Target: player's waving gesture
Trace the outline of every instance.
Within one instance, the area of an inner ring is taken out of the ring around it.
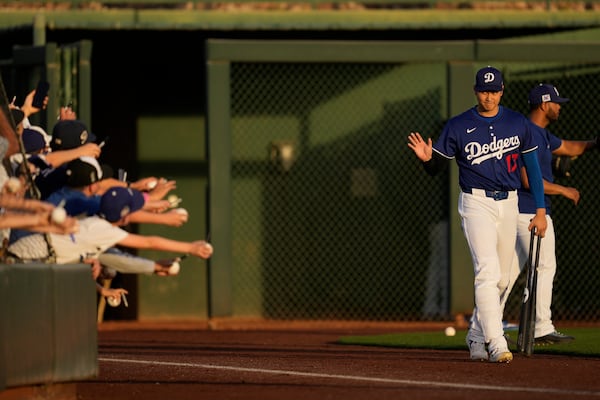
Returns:
[[[431,137],[427,141],[424,141],[419,132],[411,132],[408,138],[409,142],[408,145],[415,153],[418,158],[422,161],[429,161],[432,157],[432,149],[433,143]]]

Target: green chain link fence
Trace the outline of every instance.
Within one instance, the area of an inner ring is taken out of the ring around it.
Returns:
[[[600,315],[600,299],[594,293],[600,282],[600,262],[597,235],[600,228],[600,217],[598,195],[598,176],[597,171],[600,160],[598,150],[586,153],[575,160],[571,177],[557,179],[556,183],[577,188],[581,194],[580,204],[576,206],[569,200],[560,196],[552,196],[552,213],[556,234],[557,271],[554,283],[553,308],[553,318],[557,320],[597,320]],[[561,109],[559,120],[549,125],[548,129],[560,138],[576,140],[589,140],[599,134],[600,115],[596,112],[593,99],[600,88],[600,64],[574,64],[570,65],[544,64],[533,65],[513,65],[510,70],[508,87],[504,96],[504,104],[524,113],[528,113],[528,106],[525,100],[528,92],[533,86],[541,81],[554,83],[561,95],[570,99]],[[516,319],[522,289],[518,288],[513,294],[508,309],[511,316]]]
[[[449,294],[449,175],[429,177],[406,144],[408,133],[415,130],[436,138],[446,119],[448,71],[445,63],[320,63],[238,62],[231,65],[232,170],[233,200],[233,299],[235,316],[260,316],[275,319],[400,320],[408,321],[450,319]],[[569,200],[556,197],[553,201],[558,263],[553,309],[555,320],[594,320],[598,315],[600,301],[595,294],[600,278],[597,237],[599,216],[596,185],[598,154],[594,151],[576,159],[572,177],[558,182],[579,188],[583,200],[577,208]],[[596,136],[599,117],[593,99],[600,90],[600,64],[528,63],[495,63],[505,72],[506,89],[502,104],[527,114],[527,95],[531,87],[542,81],[554,83],[571,101],[563,107],[560,120],[551,125],[549,130],[566,139],[588,139]],[[517,319],[522,288],[522,277],[507,304],[506,319]]]
[[[405,133],[426,113],[432,130],[439,122],[440,92],[434,92],[403,102],[408,93],[420,93],[430,86],[440,86],[443,78],[443,66],[422,66],[439,69],[438,82],[424,82],[396,79],[399,68],[393,65],[275,64],[236,64],[233,68],[232,87],[234,123],[234,213],[237,293],[240,305],[254,307],[259,300],[265,315],[271,318],[414,319],[421,316],[430,245],[427,236],[431,226],[444,218],[446,198],[443,178],[424,179],[413,158],[405,157]],[[293,164],[287,170],[281,161],[282,143],[294,147]],[[251,256],[260,254],[260,261]]]

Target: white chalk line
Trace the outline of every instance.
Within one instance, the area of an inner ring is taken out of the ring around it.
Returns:
[[[199,368],[217,370],[223,370],[263,374],[280,375],[286,375],[306,377],[332,379],[362,382],[371,382],[402,385],[421,386],[445,388],[482,390],[509,392],[525,392],[570,395],[593,396],[600,396],[600,391],[573,390],[545,388],[487,385],[460,383],[442,382],[400,379],[370,377],[362,376],[304,372],[285,370],[279,370],[218,365],[211,364],[172,362],[111,358],[99,358],[99,361],[164,366],[169,366]]]

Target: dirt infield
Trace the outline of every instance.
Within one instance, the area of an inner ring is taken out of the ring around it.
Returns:
[[[339,336],[441,328],[437,326],[404,325],[376,326],[363,325],[332,327],[326,324],[300,327],[292,325],[264,327],[209,326],[205,324],[172,324],[104,323],[99,328],[99,377],[76,383],[77,400],[122,399],[271,399],[435,399],[447,400],[472,398],[501,399],[600,399],[599,360],[561,356],[535,355],[529,358],[517,354],[511,364],[494,364],[469,361],[467,351],[426,351],[339,345],[335,343]]]

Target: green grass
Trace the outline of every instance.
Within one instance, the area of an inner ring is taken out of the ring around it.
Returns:
[[[467,330],[458,330],[455,336],[451,337],[447,336],[441,330],[434,332],[424,332],[394,333],[364,336],[346,336],[338,339],[338,344],[406,348],[413,348],[447,350],[466,350],[465,338]],[[600,328],[571,328],[569,329],[561,329],[562,333],[574,336],[577,339],[570,343],[557,345],[535,346],[533,354],[555,354],[590,357],[600,357]],[[512,340],[516,342],[517,331],[508,331],[507,333]],[[511,350],[516,352],[516,344],[509,344]]]

